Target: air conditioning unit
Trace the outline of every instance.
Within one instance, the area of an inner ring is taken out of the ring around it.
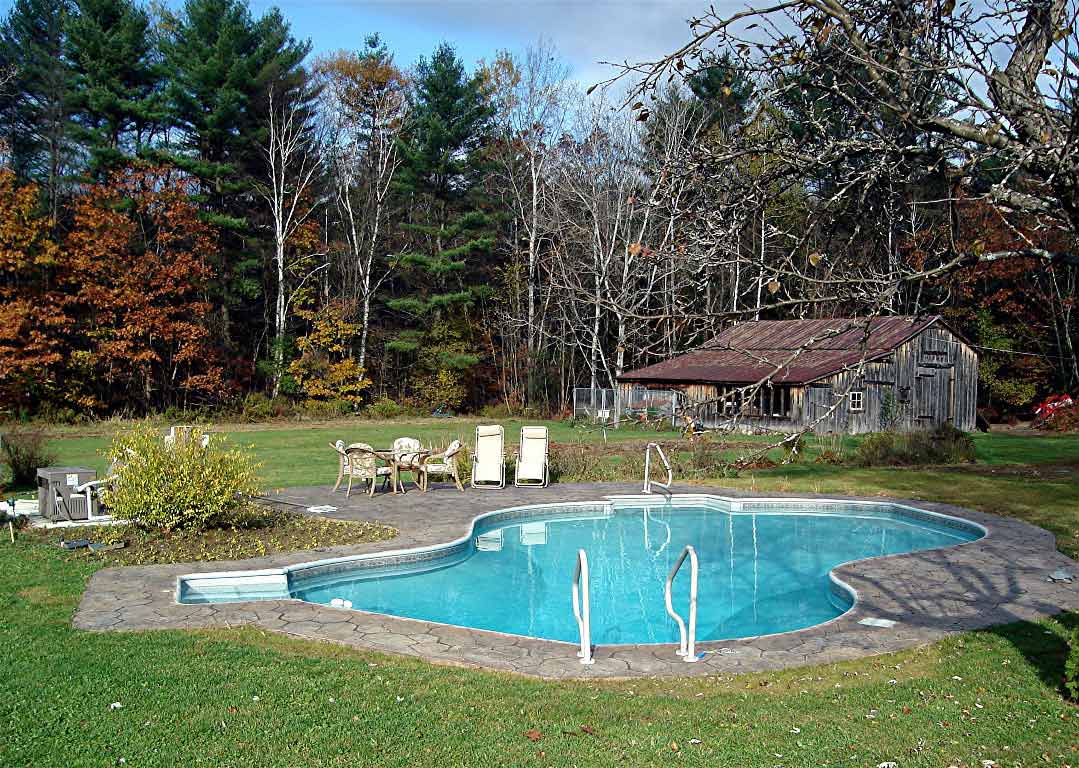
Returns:
[[[96,479],[96,470],[84,467],[48,467],[37,469],[38,501],[38,512],[45,518],[55,522],[67,520],[85,520],[89,518],[86,495],[75,491],[79,486]]]

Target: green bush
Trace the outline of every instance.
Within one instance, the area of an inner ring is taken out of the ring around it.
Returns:
[[[1069,697],[1074,700],[1079,701],[1079,626],[1071,632],[1069,647],[1069,653],[1065,665],[1065,673],[1064,682],[1065,688]]]
[[[16,427],[0,436],[0,449],[2,449],[3,461],[8,467],[11,477],[11,485],[15,487],[32,486],[36,484],[36,468],[48,466],[55,462],[55,455],[48,447],[47,440],[43,432]]]
[[[506,403],[500,402],[483,406],[480,411],[481,418],[492,420],[505,419],[513,418],[514,415]]]
[[[331,419],[351,415],[355,409],[353,403],[346,399],[319,400],[309,399],[303,403],[302,411],[304,415],[310,418],[321,419]]]
[[[245,396],[242,401],[239,414],[242,420],[249,422],[260,422],[292,415],[293,411],[292,405],[284,398],[273,399],[260,392],[253,392]]]
[[[367,417],[372,419],[383,420],[397,418],[405,413],[405,408],[393,400],[387,397],[380,397],[365,408],[363,414]]]
[[[853,462],[862,466],[901,466],[969,463],[975,461],[975,447],[971,436],[945,423],[932,430],[906,433],[886,432],[871,434],[865,437],[858,446]]]
[[[104,501],[115,517],[134,521],[145,527],[165,530],[188,529],[199,530],[227,523],[230,516],[242,508],[259,491],[258,468],[249,455],[239,449],[226,447],[223,437],[211,435],[208,446],[202,448],[202,435],[196,431],[170,446],[156,430],[145,424],[117,435],[107,453],[114,463],[114,479],[105,494]]]

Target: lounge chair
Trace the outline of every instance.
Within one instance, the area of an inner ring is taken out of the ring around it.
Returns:
[[[452,478],[458,490],[463,491],[463,486],[459,478],[457,463],[457,455],[462,448],[462,442],[456,439],[441,453],[428,455],[422,459],[419,468],[422,491],[426,492],[429,486],[430,475],[436,475]]]
[[[495,488],[500,489],[505,487],[504,448],[504,431],[501,425],[481,425],[476,428],[475,448],[472,457],[472,472],[471,485],[475,488]]]
[[[549,447],[548,429],[544,426],[526,426],[521,428],[519,449],[516,453],[515,482],[516,487],[547,487],[549,480],[548,445]]]

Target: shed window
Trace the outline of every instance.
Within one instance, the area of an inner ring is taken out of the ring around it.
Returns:
[[[791,418],[791,392],[789,387],[763,385],[758,391],[756,396],[747,411],[747,415],[759,417],[767,417],[781,419]]]
[[[864,391],[860,390],[854,390],[849,393],[849,410],[852,412],[864,412]]]

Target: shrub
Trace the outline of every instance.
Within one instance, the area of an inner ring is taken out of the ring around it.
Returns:
[[[369,405],[364,411],[364,415],[373,419],[392,419],[400,416],[404,413],[405,409],[393,400],[387,397],[380,397]]]
[[[211,435],[208,447],[202,448],[202,435],[197,431],[169,446],[155,429],[141,425],[116,436],[107,454],[114,462],[114,479],[105,495],[105,502],[115,517],[135,521],[146,527],[166,530],[185,529],[199,530],[222,524],[259,491],[258,467],[246,452],[225,446],[223,437]]]
[[[309,417],[319,419],[332,419],[352,414],[354,407],[353,402],[347,399],[317,400],[309,399],[303,403],[303,414]]]
[[[240,415],[243,420],[249,422],[258,422],[290,416],[293,410],[291,404],[283,398],[273,399],[260,392],[254,392],[247,395],[242,401]]]
[[[483,406],[480,411],[480,416],[485,419],[494,420],[512,418],[514,415],[507,404],[500,401],[500,402]]]
[[[47,466],[55,462],[55,454],[48,448],[46,436],[40,431],[15,428],[0,437],[0,447],[2,447],[3,459],[11,474],[11,484],[15,487],[32,486],[36,484],[36,468]]]
[[[1068,695],[1071,699],[1079,701],[1079,626],[1071,632],[1069,647],[1069,652],[1065,664],[1065,671],[1064,684]]]
[[[861,466],[897,466],[968,463],[975,461],[975,450],[973,441],[969,434],[963,432],[948,424],[943,424],[932,430],[907,433],[884,432],[867,435],[858,446],[854,461]]]

